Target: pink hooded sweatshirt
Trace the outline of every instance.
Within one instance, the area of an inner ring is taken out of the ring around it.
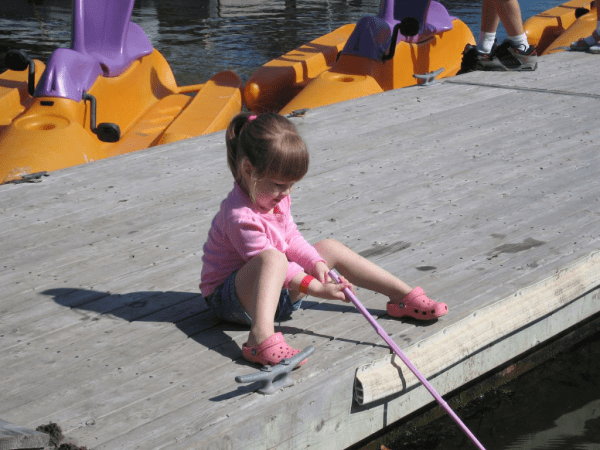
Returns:
[[[214,218],[203,251],[200,290],[203,296],[207,297],[232,273],[240,268],[251,258],[268,249],[276,249],[285,254],[289,262],[284,288],[288,287],[291,280],[302,271],[308,271],[319,261],[324,261],[315,248],[306,241],[298,230],[291,215],[291,200],[289,195],[281,200],[273,214],[263,213],[258,208],[243,191],[238,184],[234,182],[234,188],[222,203],[220,210]]]

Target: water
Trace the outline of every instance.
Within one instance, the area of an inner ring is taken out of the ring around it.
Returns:
[[[262,64],[344,24],[355,22],[363,16],[377,14],[380,0],[136,0],[132,20],[143,28],[153,44],[168,60],[180,85],[203,82],[219,71],[229,69],[234,70],[245,80]],[[496,397],[486,397],[482,410],[466,421],[483,442],[492,444],[487,450],[600,450],[600,408],[600,340],[598,336],[587,353],[579,353],[563,363],[548,366],[543,370],[519,378],[516,383],[498,391]],[[32,57],[46,61],[56,47],[70,47],[71,33],[71,0],[0,0],[0,72],[4,71],[4,53],[11,48],[25,49]],[[443,0],[444,4],[451,14],[463,20],[477,37],[479,32],[481,0]],[[441,450],[469,448],[461,434],[450,431],[442,440],[429,446],[411,447]],[[560,4],[563,0],[521,0],[523,19]],[[497,35],[500,41],[507,35],[501,26]],[[451,423],[446,429],[457,430]],[[407,448],[396,442],[397,449]]]
[[[132,20],[143,28],[153,44],[169,61],[179,85],[193,84],[205,81],[219,71],[229,69],[236,71],[244,81],[262,64],[346,23],[353,23],[365,15],[374,15],[378,12],[379,0],[304,0],[136,0]],[[71,33],[71,0],[0,0],[0,72],[4,71],[4,53],[10,48],[21,48],[33,57],[46,61],[56,47],[70,47]],[[465,21],[477,38],[479,32],[481,1],[443,0],[450,13]],[[529,17],[563,2],[563,0],[521,0],[523,18]],[[507,36],[501,26],[498,33],[499,41]]]

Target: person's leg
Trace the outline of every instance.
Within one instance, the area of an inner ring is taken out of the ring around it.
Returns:
[[[497,6],[498,0],[483,0],[482,4],[481,25],[481,32],[496,33],[500,18],[498,13]]]
[[[235,281],[236,293],[241,304],[252,319],[252,324],[248,340],[246,344],[250,347],[255,347],[274,334],[274,318],[287,271],[288,262],[285,254],[273,249],[262,252],[250,260],[238,271]]]
[[[485,0],[492,3],[498,17],[504,26],[508,35],[508,39],[503,42],[496,50],[492,56],[486,58],[487,55],[481,55],[477,62],[477,66],[480,70],[499,71],[523,71],[536,70],[537,66],[537,53],[535,47],[530,45],[524,31],[520,6],[517,0]],[[493,8],[490,4],[489,8]]]
[[[496,6],[496,12],[506,31],[508,36],[519,36],[524,34],[521,11],[520,6],[517,0],[495,0]]]
[[[520,6],[517,0],[496,0],[496,6],[498,15],[507,33],[509,41],[511,42],[513,47],[523,52],[527,52],[530,48],[527,37],[524,31]]]
[[[529,46],[526,34],[524,32],[520,6],[517,0],[484,0],[482,8],[481,31],[478,43],[478,49],[484,53],[490,53],[494,42],[499,20],[503,24],[508,36],[514,47],[526,52]]]
[[[399,302],[413,289],[405,283],[367,259],[359,255],[341,243],[335,240],[328,239],[316,243],[315,247],[325,261],[329,268],[334,268],[338,270],[341,275],[356,286],[377,292],[387,296],[393,302]]]
[[[477,44],[477,49],[482,53],[488,54],[492,51],[493,45],[495,41],[497,28],[499,23],[499,17],[496,6],[497,0],[483,0],[482,6],[481,23],[481,28],[479,38]]]

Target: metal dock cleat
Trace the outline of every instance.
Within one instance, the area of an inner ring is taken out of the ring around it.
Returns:
[[[302,361],[312,354],[315,349],[312,345],[304,349],[299,353],[288,359],[284,359],[278,364],[274,366],[263,366],[259,372],[235,377],[235,381],[239,383],[244,383],[261,382],[262,386],[257,391],[265,395],[270,395],[281,389],[294,385],[295,381],[290,374],[298,365]]]
[[[428,73],[420,74],[413,74],[413,77],[420,81],[417,86],[429,86],[437,84],[439,81],[435,79],[444,71],[443,67],[437,70]]]

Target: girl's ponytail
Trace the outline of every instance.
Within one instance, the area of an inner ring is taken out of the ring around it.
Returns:
[[[246,113],[240,113],[232,119],[226,131],[227,162],[230,169],[235,180],[239,182],[241,177],[238,171],[239,163],[244,156],[243,151],[240,145],[240,136],[244,127],[249,121],[250,114]]]

